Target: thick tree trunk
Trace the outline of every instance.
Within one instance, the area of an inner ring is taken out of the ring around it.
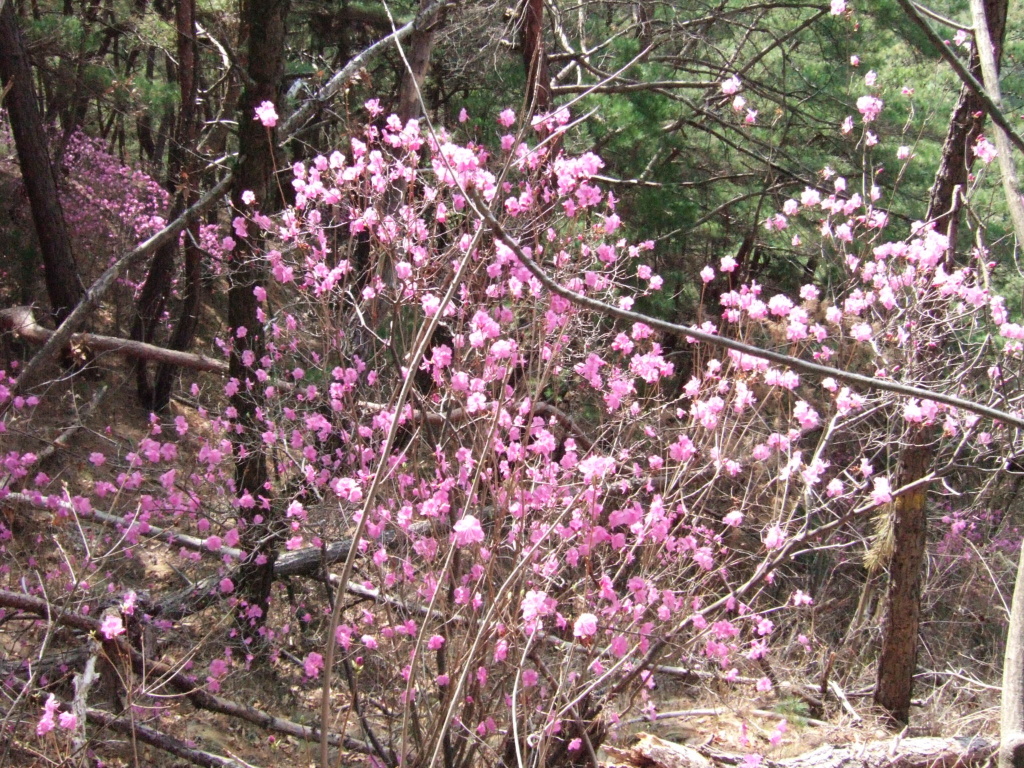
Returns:
[[[258,317],[259,306],[253,290],[267,283],[266,267],[261,255],[261,236],[251,231],[248,237],[240,238],[229,263],[230,278],[228,319],[233,343],[229,373],[238,383],[238,389],[231,399],[241,431],[234,435],[236,463],[236,492],[240,498],[250,495],[257,503],[252,507],[239,507],[246,524],[242,543],[249,554],[242,569],[241,593],[254,609],[248,615],[249,627],[259,626],[266,614],[273,577],[276,525],[271,505],[271,488],[259,414],[264,405],[263,387],[256,374],[263,365],[266,348],[263,326]],[[264,100],[278,104],[279,86],[283,78],[287,0],[244,0],[242,7],[242,31],[248,42],[244,49],[249,80],[241,96],[239,110],[239,162],[232,194],[234,208],[241,213],[251,208],[242,202],[243,192],[250,191],[255,195],[257,207],[264,212],[271,210],[277,195],[273,186],[275,130],[255,120],[255,110]]]
[[[85,333],[75,333],[69,340],[67,356],[73,358],[76,354],[113,353],[136,359],[144,359],[192,369],[227,374],[228,366],[221,360],[201,355],[178,351],[116,337]],[[11,333],[16,337],[35,344],[45,344],[55,332],[38,325],[30,307],[21,306],[0,310],[0,333]]]
[[[923,768],[985,766],[995,751],[995,744],[984,738],[920,738],[904,738],[896,743],[891,739],[845,745],[825,745],[801,755],[763,762],[773,768]],[[637,743],[628,749],[604,747],[616,764],[639,768],[709,768],[743,763],[742,756],[706,749],[695,749],[644,733],[639,735]]]
[[[196,72],[197,60],[195,42],[194,0],[177,0],[175,14],[178,63],[175,73],[179,84],[180,104],[168,161],[167,185],[174,196],[168,219],[172,220],[194,202],[195,196],[190,172],[193,165],[196,110]],[[137,304],[137,313],[131,332],[131,339],[145,343],[151,343],[164,313],[170,294],[179,247],[176,240],[160,248],[154,256]],[[137,392],[143,406],[154,411],[163,410],[169,400],[173,371],[166,370],[159,388],[151,380],[147,360],[138,359],[135,368]],[[193,320],[198,310],[198,286],[186,284],[185,326],[179,320],[175,334],[178,344],[171,347],[182,352],[189,347],[195,326]]]
[[[28,195],[43,262],[46,286],[55,320],[62,322],[83,297],[84,290],[74,258],[69,234],[58,195],[55,173],[49,159],[44,128],[35,98],[30,67],[19,33],[13,3],[8,0],[0,10],[0,76],[4,88],[9,88],[4,104],[8,110],[23,180]]]

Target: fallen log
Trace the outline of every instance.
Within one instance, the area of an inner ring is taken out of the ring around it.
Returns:
[[[226,375],[228,371],[228,363],[200,354],[176,351],[147,343],[91,333],[73,333],[67,345],[73,350],[82,349],[92,352],[110,352],[133,358],[151,360],[202,371],[214,372]],[[56,333],[38,324],[30,307],[20,306],[0,310],[0,332],[9,333],[18,338],[34,344],[45,344]]]
[[[902,739],[897,738],[847,745],[824,745],[801,755],[777,760],[763,759],[757,764],[766,768],[967,768],[985,765],[994,755],[998,745],[982,737],[919,737]],[[634,745],[624,750],[607,745],[604,750],[612,760],[601,762],[601,768],[708,768],[750,764],[746,756],[680,745],[643,732]]]

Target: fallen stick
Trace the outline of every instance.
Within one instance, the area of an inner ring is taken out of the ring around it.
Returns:
[[[852,706],[849,700],[844,692],[837,682],[829,680],[829,689],[836,697],[845,711],[849,713],[856,724],[862,721],[861,717]]]
[[[91,708],[86,711],[89,722],[103,727],[137,740],[205,768],[255,768],[247,763],[188,746],[185,742],[140,723],[131,722],[107,712]]]
[[[196,686],[196,682],[170,665],[145,657],[120,638],[101,641],[109,659],[123,658],[129,660],[135,672],[146,679],[155,678],[179,693],[197,708],[237,718],[274,732],[313,742],[320,742],[320,729],[307,726],[274,716],[261,710],[210,693]],[[0,589],[0,607],[16,609],[42,617],[59,624],[99,635],[100,621],[71,611],[60,612],[44,600],[20,593]],[[351,737],[328,733],[327,740],[330,745],[367,754],[375,754],[370,746]]]

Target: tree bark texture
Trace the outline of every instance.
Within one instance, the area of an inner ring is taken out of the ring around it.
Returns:
[[[883,621],[882,646],[878,664],[874,701],[899,723],[908,724],[914,672],[916,665],[920,611],[921,574],[926,542],[926,510],[927,486],[922,484],[910,491],[900,494],[894,501],[894,542],[889,565],[889,584],[886,596],[885,617]],[[925,477],[931,468],[933,449],[924,429],[916,429],[909,435],[909,443],[901,450],[898,483],[901,487]]]
[[[191,369],[226,374],[228,367],[222,360],[115,337],[86,333],[76,333],[71,336],[69,343],[69,355],[73,357],[76,349],[83,350],[90,358],[97,353],[113,353],[132,358],[150,360],[178,367],[186,367]],[[30,307],[22,306],[0,310],[0,333],[12,333],[15,337],[37,344],[45,344],[55,333],[37,324]]]
[[[181,168],[177,194],[183,199],[183,208],[189,208],[197,199],[196,189],[198,170],[195,158],[195,146],[197,135],[197,93],[199,74],[199,58],[196,43],[195,0],[178,0],[176,15],[181,103],[177,141],[179,147]],[[201,309],[202,286],[201,253],[198,243],[199,235],[199,221],[190,224],[184,243],[184,286],[179,315],[168,346],[171,350],[185,352],[190,348],[197,328]],[[161,362],[156,371],[152,396],[152,409],[163,410],[169,402],[177,369],[173,364]]]
[[[434,27],[440,12],[436,9],[423,19],[411,36],[405,50],[405,55],[408,65],[402,74],[396,113],[403,124],[421,115],[421,90],[427,74],[434,45]],[[421,0],[420,15],[433,4],[433,0]]]
[[[239,508],[246,523],[242,543],[249,555],[243,565],[241,592],[255,609],[249,619],[256,625],[266,613],[273,577],[276,526],[271,506],[271,488],[259,414],[264,404],[263,387],[256,374],[266,353],[266,343],[254,289],[266,285],[267,277],[259,235],[251,231],[239,240],[229,262],[228,320],[233,342],[229,366],[231,377],[238,381],[238,389],[231,399],[241,431],[234,436],[236,464],[235,474],[236,492],[241,499],[250,494],[256,506]],[[243,193],[251,190],[261,211],[270,211],[277,196],[273,187],[275,130],[254,119],[256,107],[266,100],[278,104],[279,87],[283,78],[287,0],[244,0],[242,7],[242,32],[247,44],[243,47],[249,79],[239,102],[239,161],[232,194],[233,207],[240,213],[250,209],[242,200]]]
[[[1000,746],[997,764],[999,768],[1024,768],[1024,543],[1019,558],[1007,631],[1006,647],[1003,662],[1002,693],[1000,719]]]
[[[0,76],[3,88],[10,88],[3,102],[8,111],[23,181],[29,200],[44,267],[44,276],[52,311],[57,322],[63,322],[82,298],[84,290],[74,257],[69,233],[59,199],[55,173],[50,161],[42,118],[36,103],[30,66],[20,35],[13,3],[7,1],[0,10]]]
[[[949,237],[951,248],[949,252],[951,260],[956,246],[961,208],[963,203],[962,195],[966,192],[969,174],[975,159],[972,149],[984,126],[985,118],[984,107],[981,101],[968,86],[963,85],[951,117],[940,160],[939,168],[931,191],[926,220],[935,222],[936,229]],[[1004,0],[985,0],[989,30],[998,63],[1001,56],[1005,32],[1007,4]],[[972,49],[970,68],[975,77],[981,79],[981,70],[976,47]]]
[[[529,115],[547,112],[550,107],[550,80],[546,52],[543,40],[543,0],[525,0],[523,15],[523,56],[527,79],[527,107]]]

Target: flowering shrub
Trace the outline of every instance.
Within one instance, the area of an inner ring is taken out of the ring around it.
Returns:
[[[267,284],[255,286],[268,356],[250,360],[261,386],[260,435],[272,459],[279,494],[234,495],[230,436],[242,428],[233,409],[198,412],[208,423],[187,461],[179,448],[191,430],[186,418],[153,419],[149,435],[119,461],[123,470],[72,494],[43,478],[29,484],[35,456],[14,452],[3,457],[7,483],[19,483],[19,499],[86,520],[108,502],[127,505],[120,533],[129,550],[156,526],[173,533],[185,559],[218,564],[203,600],[224,600],[261,632],[276,659],[297,636],[304,684],[331,682],[326,644],[338,645],[347,679],[373,692],[384,757],[426,761],[444,749],[458,765],[531,755],[541,764],[585,762],[633,701],[653,714],[652,691],[665,663],[752,686],[751,694],[769,695],[776,683],[761,670],[779,648],[777,627],[814,604],[814,595],[790,585],[777,568],[827,542],[856,540],[898,494],[899,447],[925,433],[939,467],[985,466],[1008,438],[1006,428],[927,398],[907,399],[842,384],[842,376],[817,380],[750,353],[699,343],[673,356],[651,322],[617,320],[567,293],[623,311],[663,284],[645,260],[654,244],[622,238],[615,197],[594,180],[603,162],[593,153],[574,157],[557,148],[571,118],[565,109],[522,126],[508,109],[497,120],[493,148],[392,118],[367,126],[343,148],[291,169],[296,203],[272,218],[252,195],[231,218],[235,237],[259,230],[266,238]],[[829,191],[810,187],[765,218],[767,238],[781,237],[795,220],[816,230],[840,277],[787,296],[746,281],[720,293],[721,316],[702,324],[701,331],[962,398],[984,400],[998,382],[1011,403],[1024,333],[986,286],[987,255],[978,249],[965,267],[953,267],[946,238],[924,223],[897,237],[870,177],[859,194],[836,176]],[[342,587],[365,601],[328,622],[312,593],[294,606],[297,624],[285,619],[279,591],[272,622],[236,592],[242,508],[280,519],[280,550],[299,553],[348,536],[361,523],[357,576]],[[227,652],[207,663],[206,687],[216,692],[240,663]],[[738,265],[727,256],[700,273],[707,292]],[[66,601],[83,612],[94,598],[85,579],[76,579]],[[108,613],[98,631],[112,642],[132,624]],[[872,94],[857,102],[865,124],[877,119],[883,102]],[[13,429],[32,405],[16,402],[7,422]],[[48,706],[38,728],[52,731],[55,708]],[[257,117],[269,126],[277,112],[265,103]],[[119,613],[133,617],[136,598],[125,598]],[[223,386],[226,397],[245,389],[233,378]],[[727,96],[741,87],[734,76],[721,85]],[[98,471],[107,461],[100,452],[89,459]],[[548,291],[541,273],[566,291]],[[411,378],[410,397],[397,396]]]

